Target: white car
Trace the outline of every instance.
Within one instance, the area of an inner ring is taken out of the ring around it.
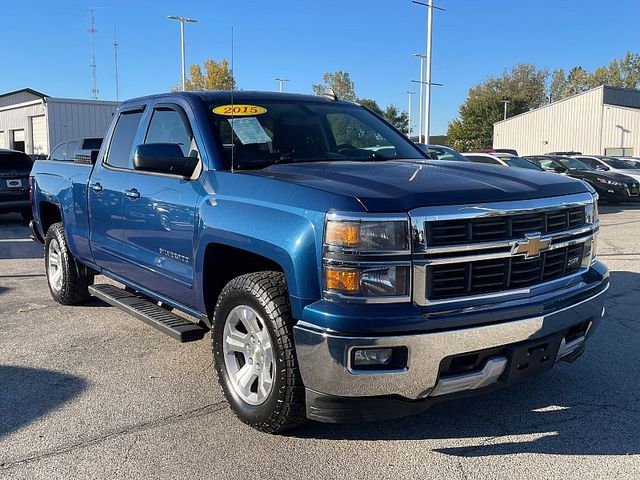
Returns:
[[[599,170],[606,171],[610,171],[631,177],[635,180],[640,181],[640,168],[637,163],[631,160],[627,160],[616,157],[603,156],[599,155],[577,155],[572,157],[577,159]]]
[[[491,153],[467,152],[462,154],[463,156],[476,163],[482,163],[529,169],[543,171],[543,169],[528,160],[524,158],[507,153]]]

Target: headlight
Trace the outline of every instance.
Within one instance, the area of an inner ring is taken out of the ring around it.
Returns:
[[[326,298],[353,301],[376,302],[409,301],[411,289],[410,280],[411,265],[410,260],[409,220],[406,214],[375,215],[329,212],[325,224],[323,251],[323,285]]]
[[[595,224],[599,222],[598,199],[595,195],[593,203],[587,204],[585,208],[586,223]]]
[[[337,214],[329,214],[326,224],[324,243],[331,250],[345,250],[361,252],[392,252],[409,250],[408,235],[408,220],[406,216],[387,220],[364,220],[348,218],[342,218]]]
[[[368,297],[372,298],[405,297],[409,295],[409,279],[410,265],[390,265],[374,264],[355,266],[338,266],[329,264],[324,266],[325,284],[325,292],[329,294],[335,294],[339,297]]]
[[[623,186],[623,183],[617,181],[599,177],[598,176],[597,181],[603,184],[614,186]]]

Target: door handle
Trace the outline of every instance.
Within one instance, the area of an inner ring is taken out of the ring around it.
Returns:
[[[103,190],[103,188],[99,182],[98,182],[91,184],[90,187],[94,192],[99,192]]]
[[[140,196],[140,194],[138,190],[134,188],[127,190],[124,191],[124,195],[129,198],[132,199],[138,199]]]

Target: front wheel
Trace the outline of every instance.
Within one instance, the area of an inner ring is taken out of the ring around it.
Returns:
[[[93,284],[94,277],[90,275],[81,275],[78,264],[68,249],[63,227],[61,223],[55,223],[48,229],[45,240],[45,255],[46,273],[50,291],[55,301],[64,305],[74,305],[86,301],[90,296],[87,288]]]
[[[297,426],[306,420],[304,389],[300,375],[293,340],[293,326],[285,278],[282,273],[269,271],[243,275],[234,279],[225,286],[217,301],[212,332],[212,349],[219,382],[227,400],[235,414],[244,422],[261,431],[275,433]]]

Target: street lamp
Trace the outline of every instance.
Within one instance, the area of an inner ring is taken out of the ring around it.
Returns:
[[[406,93],[408,96],[408,129],[407,127],[408,132],[407,132],[409,139],[411,139],[412,129],[411,120],[412,122],[412,98],[415,93],[414,91],[407,91]]]
[[[289,80],[290,79],[282,78],[274,78],[274,80],[279,82],[279,92],[283,92],[284,90],[284,82],[288,82]]]
[[[504,118],[502,119],[506,120],[507,118],[507,105],[511,102],[507,100],[503,100],[502,102],[504,105]]]
[[[414,56],[420,58],[420,77],[419,84],[420,82],[419,99],[419,128],[418,141],[422,143],[423,127],[423,121],[424,117],[423,113],[424,101],[424,88],[425,84],[424,77],[424,62],[426,58],[426,55],[419,53],[414,54]]]
[[[186,87],[186,76],[185,53],[185,45],[184,26],[185,22],[194,23],[198,21],[192,18],[187,17],[175,16],[168,16],[167,18],[172,20],[176,20],[180,22],[181,38],[181,43],[182,65],[182,91],[185,91]]]

